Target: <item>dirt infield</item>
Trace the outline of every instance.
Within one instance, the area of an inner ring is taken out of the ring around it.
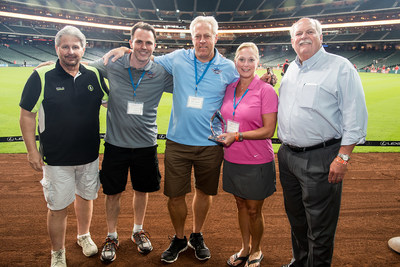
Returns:
[[[396,235],[400,236],[400,153],[370,153],[368,154],[354,154],[351,163],[350,170],[344,181],[342,207],[337,232],[332,266],[400,266],[400,255],[390,250],[387,245],[387,240]],[[0,248],[0,266],[50,266],[50,247],[46,227],[46,207],[40,183],[41,174],[32,170],[27,163],[25,154],[0,154],[0,233],[2,241]],[[117,252],[117,259],[110,266],[166,266],[160,260],[160,255],[169,245],[168,237],[174,234],[166,207],[166,198],[160,191],[150,195],[145,227],[150,233],[154,251],[145,256],[139,254],[130,239],[132,227],[132,190],[127,190],[123,195],[121,212],[119,223],[120,248]],[[221,190],[214,200],[212,208],[203,231],[206,243],[211,250],[212,258],[205,262],[199,262],[190,248],[181,254],[178,260],[170,266],[225,266],[229,256],[240,249],[240,239],[233,197]],[[264,254],[263,266],[280,266],[290,261],[291,253],[290,228],[284,211],[282,191],[278,178],[276,193],[264,202],[265,231],[261,246]],[[98,255],[91,258],[85,258],[76,242],[76,218],[71,204],[69,211],[66,245],[68,266],[102,266]],[[101,190],[95,204],[91,231],[92,237],[100,248],[106,234],[104,196]],[[186,232],[188,236],[191,231],[192,215],[189,210]],[[163,155],[160,155],[160,166],[163,174]],[[188,197],[188,204],[192,197],[191,193]]]

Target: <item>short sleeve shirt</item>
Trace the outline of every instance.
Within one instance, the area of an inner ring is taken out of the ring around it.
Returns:
[[[221,109],[221,113],[226,121],[233,120],[233,111],[235,110],[234,122],[240,122],[239,131],[242,132],[255,130],[263,126],[262,114],[275,113],[278,111],[278,98],[276,93],[272,86],[260,80],[257,74],[248,87],[248,91],[234,109],[233,104],[235,89],[239,81],[239,80],[229,85],[228,85],[223,103]],[[270,139],[265,139],[261,140],[244,140],[241,142],[235,142],[228,147],[225,148],[224,159],[230,162],[240,164],[261,164],[270,162],[274,160],[274,152],[272,147],[272,143]],[[238,103],[238,99],[236,97],[236,103]]]
[[[197,60],[193,49],[188,50],[180,49],[166,55],[155,58],[155,62],[161,64],[169,73],[173,75],[174,85],[173,102],[167,137],[168,139],[181,144],[197,146],[212,146],[217,144],[207,139],[211,135],[210,124],[210,120],[214,112],[221,107],[223,98],[225,94],[226,86],[234,81],[238,78],[238,74],[232,61],[222,57],[215,49],[215,55],[211,62],[207,72],[206,69],[209,62],[203,63]],[[193,96],[203,98],[202,109],[188,107],[188,99]],[[198,84],[196,93],[195,69],[194,64],[197,64],[197,78],[200,79],[204,72],[204,76]]]
[[[130,67],[130,54],[128,54],[114,62],[109,61],[108,65],[104,66],[102,59],[90,64],[95,67],[108,79],[110,86],[110,94],[107,113],[107,127],[105,141],[119,147],[130,148],[140,148],[153,146],[157,144],[157,135],[158,131],[156,122],[157,110],[160,100],[164,92],[171,93],[173,89],[172,76],[160,65],[151,61],[142,69],[135,69]],[[128,114],[128,107],[129,103],[143,103],[143,115]],[[135,91],[130,78],[129,71],[131,71],[133,83],[137,87]],[[144,71],[144,75],[139,84],[138,83]]]
[[[76,78],[65,72],[57,60],[57,63],[49,66],[43,67],[33,72],[25,85],[21,98],[20,107],[30,112],[39,113],[38,120],[38,129],[40,141],[40,151],[43,157],[43,161],[49,165],[62,166],[70,166],[86,164],[95,160],[98,156],[100,140],[99,129],[99,110],[102,103],[108,99],[108,90],[103,78],[95,68],[80,65],[79,74]]]

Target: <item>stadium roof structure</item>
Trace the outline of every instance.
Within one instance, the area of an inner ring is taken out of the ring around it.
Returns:
[[[249,0],[3,0],[0,4],[0,12],[13,12],[16,16],[12,19],[0,17],[0,34],[7,36],[31,36],[37,38],[52,38],[61,26],[56,24],[46,23],[44,19],[52,18],[107,25],[112,29],[97,29],[90,26],[81,26],[90,41],[104,41],[117,43],[126,42],[129,38],[129,28],[138,21],[146,21],[153,25],[158,33],[158,43],[170,46],[189,46],[192,41],[188,32],[190,20],[199,15],[214,16],[219,23],[220,32],[218,46],[225,46],[237,45],[245,41],[252,41],[259,45],[290,45],[290,37],[287,30],[290,25],[299,18],[307,16],[319,19],[325,25],[339,23],[361,23],[362,26],[349,29],[342,27],[324,30],[324,41],[330,43],[367,42],[400,42],[400,0]],[[38,17],[35,22],[23,20],[21,14],[30,14]],[[379,22],[397,20],[397,24],[380,25]],[[369,27],[365,26],[367,21],[377,21],[377,25]],[[241,33],[220,34],[224,31],[241,30]],[[176,33],[162,33],[164,29],[168,31],[176,30]],[[278,32],[265,32],[272,28],[278,29]],[[255,30],[266,29],[264,33]],[[124,26],[123,30],[117,28]]]
[[[143,20],[157,22],[179,22],[188,23],[195,17],[199,15],[207,15],[214,16],[218,22],[244,22],[265,20],[284,19],[294,18],[308,16],[328,16],[334,14],[341,14],[345,13],[350,14],[375,10],[400,10],[400,0],[284,0],[4,0],[3,3],[17,4],[29,7],[40,7],[49,14],[63,12],[71,12],[77,14],[84,14],[132,20]]]
[[[107,49],[126,44],[130,38],[130,28],[138,21],[148,22],[157,29],[157,47],[155,53],[167,53],[177,48],[187,48],[192,46],[189,25],[192,19],[199,15],[214,16],[219,23],[219,35],[217,44],[218,50],[229,58],[238,45],[244,42],[253,42],[259,46],[260,52],[272,67],[287,58],[291,60],[296,56],[290,45],[289,27],[301,17],[310,17],[319,19],[323,26],[323,34],[324,46],[338,51],[348,58],[361,57],[360,51],[366,51],[357,64],[364,66],[370,64],[371,58],[384,59],[398,65],[400,52],[400,0],[194,0],[1,0],[0,5],[0,44],[9,46],[5,53],[15,52],[33,55],[39,50],[48,54],[54,52],[46,50],[53,44],[55,34],[65,25],[70,24],[79,27],[87,38],[89,47],[93,49]],[[369,55],[370,51],[382,51],[382,55]],[[41,54],[34,57],[40,62]],[[33,47],[25,46],[22,44],[32,44]]]

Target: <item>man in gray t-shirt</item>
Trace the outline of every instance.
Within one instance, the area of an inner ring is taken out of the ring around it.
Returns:
[[[108,79],[110,88],[107,116],[107,125],[104,156],[100,173],[100,178],[106,198],[106,207],[108,234],[100,257],[101,261],[112,262],[116,257],[116,251],[118,247],[117,220],[119,215],[121,194],[125,190],[129,169],[134,193],[133,203],[134,215],[134,225],[131,239],[137,246],[139,252],[145,254],[150,252],[153,248],[147,234],[143,229],[143,223],[147,204],[148,192],[153,192],[159,190],[161,177],[158,166],[157,149],[157,127],[156,122],[157,108],[163,92],[172,93],[173,87],[172,76],[167,73],[162,66],[150,60],[152,54],[155,48],[155,32],[153,27],[140,21],[132,27],[130,45],[133,51],[114,62],[110,61],[106,66],[101,59],[91,64],[99,70],[104,77]]]

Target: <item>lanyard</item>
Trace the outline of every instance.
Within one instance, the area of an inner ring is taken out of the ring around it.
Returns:
[[[142,79],[143,78],[146,71],[144,70],[141,75],[136,85],[134,83],[131,71],[131,68],[129,68],[129,74],[131,82],[134,92],[134,98],[136,95],[136,90],[138,87]]]
[[[240,98],[236,104],[236,92],[237,88],[235,88],[234,96],[233,101],[233,118],[234,120],[236,109],[237,107],[243,98],[247,93],[249,89],[247,88],[243,95]]]
[[[195,91],[195,95],[197,95],[197,89],[198,85],[203,78],[209,67],[210,67],[212,59],[211,62],[210,60],[206,67],[200,78],[201,79],[198,79],[197,72],[197,68],[196,57],[194,57],[194,61],[195,77],[196,84]]]

